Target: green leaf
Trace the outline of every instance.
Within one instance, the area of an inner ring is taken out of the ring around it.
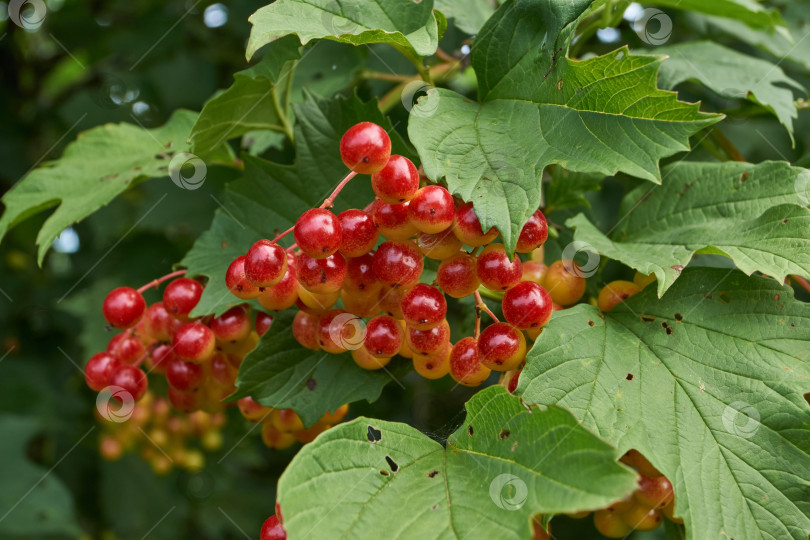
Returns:
[[[39,265],[54,240],[65,228],[83,219],[144,178],[167,177],[173,156],[189,150],[187,139],[197,114],[189,111],[177,110],[163,127],[149,130],[130,124],[105,124],[79,134],[77,140],[68,145],[60,159],[46,163],[28,174],[1,198],[7,208],[0,219],[0,240],[4,237],[8,229],[29,217],[46,209],[58,206],[42,226],[37,237]],[[209,164],[219,160],[231,161],[225,147],[209,158]]]
[[[444,178],[452,192],[473,203],[484,228],[497,226],[509,248],[513,248],[522,225],[541,204],[541,173],[548,164],[556,163],[571,171],[610,175],[619,171],[660,183],[659,159],[689,149],[688,136],[719,120],[720,116],[700,113],[697,105],[677,101],[676,94],[656,89],[657,70],[664,57],[630,55],[626,47],[608,54],[582,61],[564,57],[577,20],[591,3],[584,0],[512,0],[504,3],[482,30],[472,49],[472,63],[479,81],[479,104],[449,90],[433,90],[410,111],[409,134],[419,153],[426,174],[433,179]]]
[[[370,402],[376,401],[385,385],[392,381],[394,376],[387,370],[370,371],[360,368],[347,352],[339,355],[305,349],[299,345],[292,333],[292,324],[295,313],[284,311],[276,315],[272,325],[255,349],[247,355],[240,367],[236,383],[238,388],[232,399],[248,396],[269,407],[294,409],[307,427],[317,422],[327,410],[333,412],[344,404],[365,399]]]
[[[585,193],[600,190],[605,175],[598,173],[590,173],[572,172],[556,165],[551,172],[551,181],[546,185],[545,200],[546,211],[561,210],[581,206],[591,207],[585,196]]]
[[[253,26],[247,48],[247,59],[251,58],[258,49],[278,38],[290,34],[296,34],[304,45],[314,39],[327,38],[346,43],[360,44],[375,43],[387,43],[410,50],[421,57],[433,54],[438,46],[438,26],[433,11],[433,0],[425,0],[421,2],[404,2],[400,0],[351,0],[338,2],[334,0],[279,0],[258,10],[249,19]]]
[[[254,130],[265,130],[284,131],[283,121],[279,114],[284,92],[276,92],[276,84],[285,84],[287,78],[292,76],[291,68],[300,57],[300,43],[295,37],[291,36],[274,42],[258,64],[234,75],[234,83],[227,89],[217,95],[206,103],[191,131],[192,152],[204,156],[228,139],[237,137]]]
[[[279,480],[279,501],[283,510],[284,526],[291,538],[349,538],[356,539],[398,538],[444,539],[477,538],[522,539],[530,537],[530,516],[535,513],[559,513],[605,506],[633,490],[636,481],[632,472],[617,463],[615,450],[581,427],[567,411],[553,406],[542,410],[526,407],[499,385],[480,391],[467,404],[467,417],[463,425],[448,439],[446,448],[408,425],[363,417],[330,429],[300,451]]]
[[[576,228],[575,239],[590,245],[602,255],[622,262],[644,274],[655,273],[658,279],[658,294],[663,294],[673,283],[696,251],[709,248],[710,252],[729,256],[745,274],[760,271],[782,282],[788,274],[810,275],[810,210],[804,207],[810,183],[810,171],[791,166],[785,162],[766,162],[756,165],[737,162],[712,163],[680,162],[667,167],[664,172],[665,183],[650,189],[642,185],[627,194],[622,203],[618,223],[609,240],[581,214],[567,221],[567,226]]]
[[[361,121],[373,121],[391,131],[391,122],[378,109],[375,101],[363,103],[357,97],[324,99],[308,93],[305,103],[293,106],[297,120],[295,128],[296,162],[289,166],[245,156],[245,177],[229,183],[221,209],[216,212],[210,229],[203,234],[179,264],[187,268],[190,275],[201,275],[209,278],[200,301],[193,311],[194,315],[219,314],[242,301],[233,296],[225,286],[225,274],[231,261],[246,252],[253,243],[262,238],[270,238],[292,226],[303,212],[320,204],[348,172],[339,155],[339,141],[346,129]],[[358,177],[343,190],[335,203],[337,212],[350,207],[363,208],[374,198],[367,177]],[[400,137],[392,130],[391,135],[393,152],[410,156],[410,152]],[[285,238],[287,245],[293,241]]]
[[[478,34],[482,27],[495,11],[492,0],[436,0],[434,8],[443,13],[449,19],[454,19],[455,26],[467,33],[473,35]]]
[[[810,388],[810,367],[807,344],[810,339],[810,306],[794,299],[792,290],[764,277],[749,278],[736,271],[703,268],[688,270],[659,302],[651,286],[604,314],[588,304],[556,312],[528,356],[516,390],[527,402],[568,407],[580,421],[623,451],[635,447],[674,483],[677,516],[683,516],[689,539],[730,538],[737,540],[788,539],[805,540],[810,526],[810,417],[804,395]]]
[[[654,52],[667,54],[671,57],[662,64],[659,74],[659,85],[664,88],[673,89],[679,84],[687,80],[696,80],[717,94],[727,98],[743,98],[759,104],[774,114],[785,127],[793,140],[793,122],[797,119],[798,115],[791,88],[806,94],[806,89],[799,83],[786,75],[780,67],[770,62],[743,54],[709,41],[698,41],[659,47]]]
[[[694,11],[720,17],[738,20],[753,28],[773,29],[779,27],[784,27],[784,22],[777,9],[765,7],[755,0],[713,0],[709,1],[699,0],[650,0],[643,3],[685,10]]]
[[[0,417],[0,431],[3,435],[3,443],[0,447],[0,476],[3,480],[0,492],[0,537],[42,538],[51,535],[68,535],[74,537],[79,536],[80,532],[74,511],[72,497],[67,488],[53,471],[31,462],[26,455],[28,442],[41,430],[39,424],[31,418],[5,415]]]

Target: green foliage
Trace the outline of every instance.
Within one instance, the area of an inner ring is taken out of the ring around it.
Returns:
[[[554,406],[544,410],[528,408],[498,385],[482,391],[466,404],[467,416],[463,424],[447,439],[446,448],[405,424],[361,418],[329,430],[298,454],[279,481],[279,500],[283,508],[285,527],[291,536],[326,538],[379,538],[380,527],[385,527],[387,538],[527,538],[530,534],[529,518],[536,512],[570,512],[608,504],[634,490],[635,474],[616,463],[617,451],[578,425],[570,413]]]
[[[569,409],[587,427],[621,449],[636,448],[673,482],[676,496],[676,515],[683,516],[690,538],[716,538],[725,534],[734,539],[803,538],[810,524],[806,479],[810,473],[809,438],[805,380],[810,374],[807,358],[810,307],[794,299],[790,289],[767,279],[721,269],[688,269],[659,301],[652,286],[605,314],[585,304],[556,314],[531,351],[516,392],[530,403],[553,404]]]

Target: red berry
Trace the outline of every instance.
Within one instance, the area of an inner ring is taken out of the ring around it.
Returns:
[[[490,369],[498,371],[509,371],[517,368],[526,356],[526,342],[523,333],[507,323],[500,322],[491,325],[482,331],[479,337],[478,344],[479,357],[482,364]]]
[[[452,226],[455,212],[453,196],[443,187],[435,185],[430,185],[421,188],[410,202],[408,210],[408,217],[412,224],[420,231],[434,234],[445,230]]]
[[[295,338],[303,347],[313,350],[320,350],[318,333],[320,326],[320,317],[316,315],[310,314],[304,311],[298,311],[295,316],[292,327],[292,331]]]
[[[407,286],[417,283],[422,273],[424,265],[423,257],[417,248],[412,244],[400,242],[387,241],[380,245],[374,255],[373,266],[374,273],[379,280],[385,284],[392,285]]]
[[[512,393],[516,390],[519,380],[520,373],[522,372],[522,368],[519,368],[512,373],[507,385],[508,392]]]
[[[364,345],[370,354],[378,358],[384,358],[393,357],[399,350],[402,344],[403,336],[403,332],[399,322],[387,315],[380,315],[373,318],[367,323],[365,331]]]
[[[417,234],[418,230],[408,218],[408,210],[410,202],[399,204],[391,204],[380,201],[377,201],[373,210],[373,220],[380,233],[388,239],[397,241],[406,240]]]
[[[640,286],[633,282],[622,280],[617,280],[609,283],[604,286],[598,296],[597,305],[601,311],[608,311],[628,298],[636,294],[642,290]]]
[[[246,256],[243,255],[235,259],[228,268],[226,274],[226,285],[230,292],[241,299],[249,299],[256,298],[260,293],[260,288],[248,281],[245,274],[245,262]]]
[[[148,385],[148,380],[144,372],[139,368],[129,365],[124,365],[119,366],[112,374],[110,381],[110,386],[117,386],[122,388],[131,395],[135,402],[140,400],[146,392]]]
[[[385,130],[378,125],[370,122],[361,122],[348,129],[341,138],[340,147],[341,159],[348,168],[360,174],[371,174],[382,170],[389,160],[391,151],[391,141]]]
[[[643,505],[650,508],[663,508],[674,499],[674,494],[672,485],[668,479],[664,476],[660,476],[654,478],[641,475],[639,482],[639,488],[634,494],[635,498]]]
[[[298,259],[297,271],[299,283],[309,291],[320,294],[332,293],[341,290],[346,274],[346,263],[344,257],[339,253],[335,253],[326,258],[311,258],[305,253],[301,253]]]
[[[475,257],[466,253],[460,253],[445,260],[441,263],[437,272],[437,283],[444,293],[454,298],[462,298],[473,294],[478,288],[480,284],[477,274]]]
[[[174,356],[171,345],[167,344],[161,344],[155,348],[147,359],[150,372],[161,374],[165,373],[166,368],[169,362]]]
[[[130,287],[119,287],[109,292],[103,303],[102,309],[105,320],[114,327],[124,329],[131,327],[138,323],[146,310],[146,304],[141,294],[136,290]]]
[[[532,281],[541,285],[548,268],[544,263],[529,260],[531,261],[522,262],[522,281]]]
[[[450,356],[450,374],[453,379],[460,384],[471,387],[479,386],[489,377],[491,370],[480,362],[478,350],[478,341],[472,337],[465,337],[455,344],[452,349]]]
[[[553,262],[548,268],[543,280],[542,284],[550,295],[553,301],[563,306],[568,306],[573,304],[580,300],[585,293],[586,283],[585,274],[576,262],[566,259]]]
[[[439,260],[444,260],[456,254],[458,254],[462,247],[462,243],[449,229],[436,234],[420,233],[417,239],[417,244],[423,254],[427,257]]]
[[[339,249],[340,253],[345,257],[358,257],[367,253],[373,249],[377,242],[379,233],[370,214],[358,209],[350,209],[341,213],[337,216],[342,232],[341,243]]]
[[[201,409],[202,403],[204,396],[204,392],[182,392],[169,385],[168,392],[168,399],[174,409],[182,413],[190,413]]]
[[[498,230],[494,227],[490,228],[485,234],[482,229],[481,223],[476,214],[473,207],[473,203],[469,202],[461,205],[456,209],[452,229],[453,233],[463,244],[475,247],[485,245],[490,243],[498,236]]]
[[[324,351],[334,354],[340,353],[359,345],[363,342],[362,329],[359,318],[341,309],[333,309],[322,315],[319,320],[318,337],[318,343]]]
[[[412,363],[416,372],[423,377],[432,380],[436,380],[448,374],[450,369],[449,360],[452,349],[452,345],[448,343],[439,351],[425,355],[417,353],[413,353]]]
[[[399,204],[408,201],[414,197],[419,187],[419,175],[417,169],[409,159],[400,155],[392,155],[383,169],[371,175],[371,185],[376,195],[385,202],[391,204]]]
[[[179,391],[184,392],[189,392],[198,388],[202,383],[205,377],[205,371],[203,366],[196,363],[186,362],[176,357],[169,361],[166,367],[166,377],[169,385]]]
[[[262,239],[253,244],[246,254],[244,263],[245,277],[253,284],[260,288],[268,287],[274,285],[280,281],[286,272],[287,260],[285,249],[267,239]]]
[[[370,290],[365,291],[343,288],[341,292],[341,299],[346,310],[355,315],[362,318],[370,317],[380,312],[381,308],[379,300],[379,289],[382,288],[378,286]]]
[[[135,337],[124,334],[118,334],[110,340],[107,347],[107,351],[115,356],[125,364],[134,364],[141,360],[146,355],[146,349],[142,343]]]
[[[170,341],[174,332],[179,326],[178,320],[171,316],[164,307],[163,302],[156,302],[148,307],[144,316],[146,332],[154,339],[160,341]]]
[[[545,217],[541,211],[537,210],[529,219],[526,224],[522,227],[516,246],[516,251],[522,253],[528,253],[542,246],[545,242],[548,236],[548,225]]]
[[[254,400],[251,396],[247,396],[238,400],[237,403],[239,409],[244,418],[255,423],[264,420],[267,416],[271,409],[262,405]]]
[[[163,298],[163,304],[168,313],[181,320],[185,320],[189,314],[197,304],[202,294],[203,288],[201,284],[195,280],[185,277],[181,277],[169,283],[164,291]]]
[[[255,327],[256,331],[259,336],[263,336],[273,323],[273,316],[263,312],[259,311],[256,316]]]
[[[98,392],[110,385],[112,374],[123,364],[118,358],[107,352],[102,352],[94,355],[90,358],[84,368],[85,380],[88,386],[93,390]]]
[[[510,261],[502,244],[490,244],[478,255],[476,268],[478,277],[483,285],[493,291],[502,292],[515,285],[521,280],[522,274],[522,263],[516,254]]]
[[[502,309],[505,320],[517,328],[523,330],[543,327],[551,317],[552,311],[552,301],[550,295],[543,287],[532,281],[523,281],[506,291],[502,300]]]
[[[218,353],[212,357],[209,368],[211,379],[218,384],[226,388],[232,388],[236,377],[237,372],[228,360],[226,354]]]
[[[347,289],[361,291],[376,291],[380,287],[380,283],[374,273],[373,268],[374,253],[368,253],[362,256],[347,259],[346,275],[343,287]]]
[[[264,289],[260,294],[257,299],[260,305],[266,309],[273,311],[278,311],[286,309],[295,304],[299,296],[299,285],[296,268],[292,265],[288,264],[287,271],[285,275],[279,283],[270,287]]]
[[[401,306],[405,321],[409,327],[419,330],[427,330],[439,325],[445,318],[447,311],[447,304],[444,295],[435,287],[422,283],[418,283],[403,297]]]
[[[401,303],[403,298],[410,290],[412,286],[392,286],[386,285],[381,287],[378,296],[378,306],[382,311],[398,320],[404,320],[404,316],[402,312]]]
[[[205,361],[213,355],[215,348],[215,336],[211,329],[199,322],[183,324],[175,333],[173,340],[174,353],[181,359],[189,362],[200,363]]]
[[[325,209],[315,208],[307,211],[299,217],[294,228],[294,237],[299,248],[310,257],[317,258],[324,258],[336,252],[340,246],[342,239],[342,230],[338,218],[331,212]]]
[[[225,343],[241,341],[249,335],[252,329],[252,324],[247,306],[241,305],[230,309],[218,317],[212,319],[209,325],[217,341]]]
[[[419,330],[409,327],[406,333],[406,340],[408,345],[413,352],[425,355],[438,351],[448,343],[450,339],[450,328],[448,322],[445,320],[439,325],[427,330]]]

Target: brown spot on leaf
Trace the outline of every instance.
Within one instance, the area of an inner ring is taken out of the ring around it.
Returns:
[[[430,478],[433,478],[437,476],[439,473],[439,471],[438,470],[434,470],[430,472],[426,475]]]
[[[310,378],[306,383],[306,387],[311,391],[313,391],[317,386],[317,382],[314,378]]]
[[[627,381],[632,381],[634,379],[634,375],[631,373],[627,373],[626,378]]]
[[[502,440],[503,440],[507,439],[510,435],[510,431],[505,429],[502,429],[498,434],[498,438]]]

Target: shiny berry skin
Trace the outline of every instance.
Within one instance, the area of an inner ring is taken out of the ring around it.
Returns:
[[[410,290],[412,286],[390,286],[386,285],[381,288],[378,295],[378,303],[381,310],[399,321],[404,319],[401,306],[402,299]]]
[[[449,324],[446,319],[442,323],[428,330],[418,330],[409,327],[405,334],[406,340],[409,347],[414,353],[425,354],[429,354],[438,351],[448,343],[450,339],[450,329]]]
[[[270,419],[273,426],[280,431],[285,432],[293,432],[304,428],[303,424],[299,416],[291,409],[277,409],[271,414]]]
[[[371,185],[376,195],[383,201],[390,204],[400,204],[410,200],[414,197],[419,188],[419,176],[416,166],[407,158],[400,155],[391,155],[385,167],[371,176]]]
[[[362,324],[359,318],[341,309],[334,309],[320,316],[319,320],[318,335],[318,343],[323,350],[329,353],[336,354],[359,346],[363,342],[362,329]]]
[[[169,361],[166,367],[166,377],[169,384],[172,387],[181,392],[190,392],[201,386],[205,376],[205,371],[203,366],[196,363],[186,362],[176,357]]]
[[[344,282],[344,289],[349,289],[355,291],[379,291],[381,284],[374,274],[373,265],[374,253],[368,253],[359,257],[350,258],[346,260],[346,276]]]
[[[287,540],[287,535],[276,516],[272,515],[266,520],[262,526],[260,534],[260,540]]]
[[[134,366],[128,365],[120,365],[112,374],[110,381],[110,386],[117,386],[122,388],[131,395],[135,402],[140,400],[146,392],[148,387],[148,380],[146,374],[140,369]]]
[[[203,291],[202,285],[198,282],[190,278],[183,277],[175,280],[168,284],[164,291],[163,298],[164,307],[168,313],[177,318],[182,320],[186,320],[189,314],[198,303]]]
[[[443,261],[440,265],[437,274],[437,283],[444,293],[453,298],[462,298],[471,295],[478,289],[480,282],[477,275],[476,262],[476,258],[470,254],[464,253],[460,253]]]
[[[496,292],[502,292],[515,285],[521,280],[522,272],[522,262],[515,254],[510,262],[503,245],[498,243],[486,246],[482,252],[478,255],[476,268],[478,278],[485,287]]]
[[[438,260],[444,260],[458,253],[462,249],[462,244],[450,230],[446,230],[436,234],[420,233],[417,239],[417,245],[422,253],[427,257]]]
[[[247,280],[244,269],[246,256],[242,255],[234,260],[227,269],[225,278],[226,286],[232,294],[241,299],[252,299],[257,297],[260,293],[260,289],[249,281]]]
[[[374,356],[363,346],[360,347],[351,351],[351,356],[356,364],[363,369],[368,370],[375,370],[380,369],[387,365],[391,361],[391,357],[383,357],[379,358]]]
[[[336,253],[326,258],[318,259],[310,257],[305,253],[299,255],[297,268],[298,280],[300,284],[311,292],[322,294],[332,293],[341,290],[346,274],[346,261],[340,253]]]
[[[210,321],[209,326],[218,342],[226,343],[240,341],[246,338],[251,331],[253,326],[249,314],[248,308],[243,305],[239,305],[227,310],[226,312]]]
[[[266,309],[273,311],[278,311],[286,309],[294,305],[299,296],[299,285],[296,269],[288,264],[287,271],[285,275],[279,283],[270,287],[265,288],[257,298],[260,305]]]
[[[237,372],[235,368],[233,368],[225,355],[221,353],[216,353],[211,359],[209,366],[210,380],[214,381],[218,384],[226,388],[233,388]]]
[[[447,343],[443,348],[436,352],[426,355],[414,353],[412,361],[415,370],[418,374],[427,379],[434,380],[441,378],[448,374],[450,369],[450,365],[449,361],[452,348],[451,344]]]
[[[380,245],[375,253],[373,261],[373,272],[382,283],[390,285],[408,286],[417,283],[424,267],[423,258],[417,247],[410,243],[387,241]]]
[[[359,174],[371,174],[382,170],[388,162],[391,154],[391,141],[385,130],[379,125],[369,122],[362,122],[353,126],[346,131],[340,140],[340,151],[341,159],[348,168]]]
[[[531,260],[522,263],[522,275],[521,279],[524,281],[532,281],[541,285],[548,268],[545,264]]]
[[[449,191],[443,187],[435,185],[430,185],[419,189],[415,196],[409,201],[408,216],[409,220],[419,231],[433,234],[441,232],[451,227],[455,213],[454,200]]]
[[[367,291],[360,291],[345,288],[341,290],[341,299],[346,310],[362,318],[370,317],[377,314],[382,310],[379,299],[379,288]]]
[[[451,351],[449,362],[450,367],[449,372],[452,378],[457,382],[465,386],[472,387],[478,386],[484,382],[489,377],[491,370],[480,362],[479,357],[477,340],[473,337],[465,337],[455,344]]]
[[[528,253],[542,246],[545,242],[548,236],[548,225],[545,217],[541,211],[537,210],[522,227],[516,246],[515,251],[522,253]]]
[[[505,320],[520,330],[543,327],[551,317],[552,311],[552,299],[542,286],[532,281],[522,281],[507,290],[502,300],[502,308]]]
[[[341,245],[342,237],[342,230],[338,218],[330,211],[318,208],[314,208],[307,211],[299,217],[294,227],[294,238],[301,251],[314,258],[325,258],[336,252]]]
[[[146,354],[146,349],[142,343],[135,337],[125,334],[118,334],[110,340],[107,347],[107,351],[115,356],[125,364],[134,364],[140,361]]]
[[[107,352],[102,352],[94,355],[89,359],[84,369],[85,380],[88,386],[93,390],[98,392],[110,385],[112,375],[117,369],[123,365],[121,361],[113,355]]]
[[[273,322],[274,318],[270,315],[266,313],[259,311],[256,315],[255,325],[255,329],[257,333],[260,337],[264,335],[271,326]]]
[[[339,252],[345,257],[358,257],[367,253],[373,249],[377,242],[379,236],[379,232],[370,214],[358,209],[349,209],[337,215],[342,231],[341,242],[339,248]]]
[[[170,344],[161,344],[152,350],[151,354],[147,359],[147,364],[150,373],[164,374],[166,370],[166,367],[174,356],[172,348]]]
[[[372,215],[375,226],[384,237],[390,240],[400,241],[409,239],[418,233],[417,229],[408,218],[408,210],[410,202],[399,204],[389,204],[378,200],[375,204]]]
[[[483,365],[495,371],[508,371],[516,369],[525,358],[527,350],[524,334],[507,323],[499,322],[489,326],[482,331],[479,337],[478,344],[479,358]]]
[[[644,505],[638,504],[634,504],[628,508],[621,510],[617,510],[617,513],[626,524],[635,530],[644,531],[649,531],[654,530],[659,527],[662,522],[663,518],[660,510],[650,508]]]
[[[237,405],[243,417],[252,422],[257,423],[269,417],[271,409],[262,405],[249,396],[242,398],[237,401]]]
[[[597,305],[601,311],[608,311],[625,300],[641,291],[641,287],[633,282],[621,280],[616,280],[605,285],[600,292],[598,298]]]
[[[179,322],[166,311],[162,302],[156,302],[147,308],[144,316],[145,324],[145,329],[149,336],[158,341],[170,341],[174,332],[179,326]]]
[[[136,290],[130,287],[119,287],[114,289],[106,296],[102,307],[103,315],[108,324],[116,328],[123,329],[130,328],[138,323],[146,310],[146,304],[141,294]]]
[[[510,377],[507,386],[507,391],[513,394],[518,385],[520,375],[522,371],[522,368],[519,368],[513,372]],[[580,517],[585,517],[586,514]]]
[[[568,306],[573,304],[580,300],[585,293],[586,285],[586,280],[582,271],[574,261],[568,260],[558,260],[550,265],[543,279],[543,286],[551,296],[553,301],[563,306]]]
[[[404,338],[402,328],[398,322],[392,317],[385,315],[381,315],[370,319],[366,325],[364,343],[365,348],[374,356],[380,358],[387,357],[391,357],[397,354]]]
[[[476,247],[488,244],[495,240],[498,235],[498,231],[495,227],[491,227],[486,233],[483,232],[481,224],[473,207],[473,203],[469,202],[461,205],[455,210],[454,220],[452,226],[452,232],[462,243],[469,246]]]
[[[624,538],[631,533],[633,529],[628,525],[624,521],[616,512],[608,509],[604,509],[594,512],[593,521],[595,527],[599,533],[608,538]]]
[[[182,360],[190,362],[199,363],[206,361],[213,355],[216,343],[213,331],[202,323],[195,322],[182,325],[175,333],[173,340],[174,353]]]
[[[262,239],[253,244],[245,256],[244,268],[245,272],[245,277],[253,284],[260,288],[269,287],[279,282],[285,274],[287,265],[287,259],[285,249],[267,239]]]
[[[340,297],[340,292],[329,293],[325,294],[313,293],[300,286],[298,293],[298,300],[295,302],[299,309],[312,314],[323,314],[329,311],[334,305]]]
[[[292,327],[292,331],[295,338],[303,347],[313,350],[320,350],[320,346],[318,340],[318,336],[320,321],[320,317],[303,311],[298,311],[295,316]]]
[[[435,287],[420,282],[412,288],[403,298],[401,304],[404,319],[408,327],[418,330],[428,330],[442,323],[447,313],[447,304],[444,295]]]
[[[674,498],[673,486],[665,476],[660,476],[656,478],[648,477],[641,475],[639,482],[639,488],[634,494],[634,496],[640,504],[650,508],[656,508],[661,509],[668,505]]]

